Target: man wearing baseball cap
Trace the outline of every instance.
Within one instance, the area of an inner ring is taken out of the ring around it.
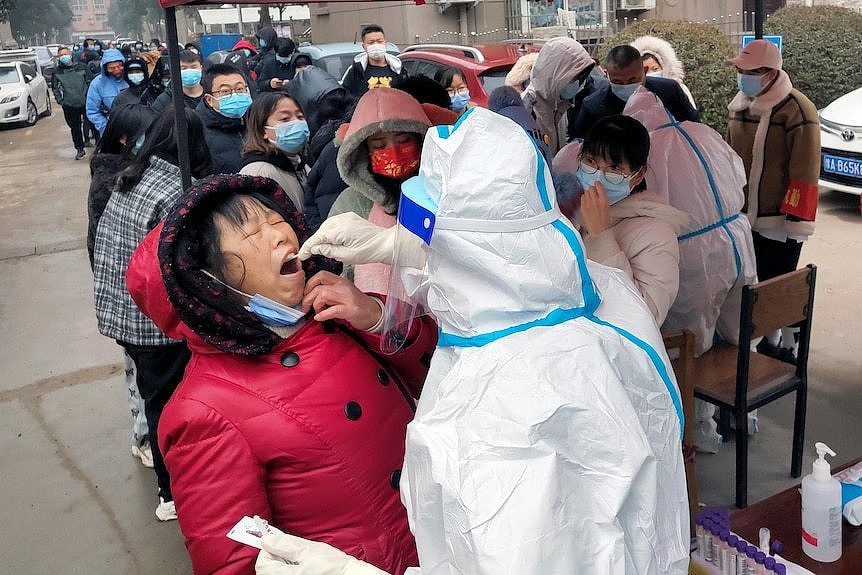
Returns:
[[[790,78],[782,68],[782,58],[778,47],[770,41],[758,39],[743,47],[737,56],[729,61],[737,69],[739,91],[729,105],[728,142],[743,160],[748,178],[744,209],[752,225],[758,277],[761,281],[796,270],[803,242],[813,233],[818,197],[817,183],[820,169],[820,135],[818,115],[815,105],[792,85]],[[764,339],[757,350],[795,364],[795,340],[798,328],[787,327]]]

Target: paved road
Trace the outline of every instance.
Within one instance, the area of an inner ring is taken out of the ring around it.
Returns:
[[[92,279],[84,249],[88,162],[77,162],[60,113],[28,129],[0,130],[0,365],[4,366],[0,383],[0,508],[5,519],[0,527],[0,573],[172,574],[190,572],[178,524],[155,521],[156,488],[153,474],[129,455],[129,415],[126,405],[119,346],[97,334],[92,305]],[[862,223],[856,198],[829,192],[823,194],[817,234],[805,246],[801,261],[818,263],[819,271],[812,356],[806,467],[813,458],[811,447],[815,440],[826,441],[839,453],[837,463],[862,455],[858,433],[862,402],[859,386],[862,368],[862,323],[859,310],[862,297]],[[757,501],[793,483],[788,476],[793,399],[786,398],[761,411],[761,431],[752,441],[750,501]],[[732,504],[733,450],[730,444],[717,455],[698,457],[701,499],[708,504]]]

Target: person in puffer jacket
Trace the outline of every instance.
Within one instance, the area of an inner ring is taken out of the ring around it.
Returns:
[[[253,574],[257,550],[225,536],[244,515],[258,515],[285,532],[323,541],[395,574],[419,563],[398,488],[407,431],[436,341],[436,326],[428,319],[415,323],[407,346],[394,356],[380,356],[381,301],[359,292],[350,283],[326,270],[340,271],[337,262],[316,257],[301,265],[294,256],[308,236],[304,220],[277,183],[267,178],[220,174],[193,186],[166,219],[138,248],[129,267],[126,284],[136,302],[168,335],[185,340],[192,354],[184,379],[161,415],[159,439],[171,477],[178,517],[195,574]],[[298,319],[277,320],[260,307],[264,297],[283,305],[315,310]]]
[[[554,159],[553,167],[555,174],[565,173],[574,174],[574,183],[580,190],[574,194],[558,186],[557,194],[576,198],[576,202],[568,204],[561,198],[561,208],[581,230],[588,259],[621,270],[631,278],[659,326],[663,323],[679,289],[679,248],[677,236],[688,223],[688,214],[670,206],[655,194],[646,190],[645,178],[650,147],[649,132],[636,120],[626,116],[609,116],[598,121],[588,133],[583,143],[574,142],[564,147]]]
[[[641,53],[647,76],[664,78],[674,80],[679,84],[691,103],[692,107],[697,108],[695,101],[689,89],[684,83],[685,74],[684,67],[671,44],[665,40],[654,36],[647,35],[636,38],[629,44]]]
[[[108,115],[114,100],[122,91],[128,88],[128,84],[124,78],[124,66],[125,58],[119,50],[110,49],[105,51],[101,61],[101,74],[91,81],[87,92],[86,103],[86,111],[87,117],[97,129],[100,135],[104,132],[108,119]]]

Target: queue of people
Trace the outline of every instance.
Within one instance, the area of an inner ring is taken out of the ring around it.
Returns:
[[[86,74],[73,62],[56,78],[77,149],[82,140],[72,125],[83,107],[102,136],[91,160],[88,235],[100,332],[120,343],[127,359],[133,454],[156,469],[159,520],[178,519],[196,573],[207,573],[562,573],[579,564],[588,573],[684,573],[688,554],[688,508],[681,446],[682,404],[658,328],[690,329],[702,354],[716,340],[737,338],[741,286],[795,268],[801,244],[813,231],[819,151],[816,110],[792,86],[772,48],[756,40],[729,64],[738,67],[740,92],[732,103],[728,141],[701,123],[672,50],[654,38],[612,49],[601,66],[575,39],[551,39],[489,98],[489,110],[472,106],[463,71],[450,67],[431,79],[407,78],[378,25],[362,30],[364,53],[340,80],[296,56],[293,42],[262,28],[256,45],[236,47],[243,63],[204,64],[198,49],[180,52],[183,103],[149,89],[158,73],[147,58],[107,49],[85,96]],[[193,187],[182,190],[173,121],[177,104],[188,121]],[[273,529],[260,551],[226,536],[243,515],[262,517]],[[714,452],[720,444],[710,412],[698,409],[699,447]],[[761,350],[793,362],[791,326]]]

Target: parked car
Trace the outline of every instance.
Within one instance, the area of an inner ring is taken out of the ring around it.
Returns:
[[[538,52],[542,45],[542,41],[530,40],[518,40],[484,45],[468,46],[441,44],[426,44],[409,46],[400,56],[408,75],[423,75],[433,79],[437,72],[447,67],[453,67],[462,71],[469,89],[472,104],[480,106],[487,106],[488,96],[494,89],[504,85],[506,75],[521,56],[531,52]]]
[[[821,145],[821,169],[819,184],[824,187],[862,196],[862,87],[838,98],[820,111]]]
[[[55,63],[54,56],[48,48],[47,46],[33,46],[32,49],[36,54],[40,69],[48,84],[50,85],[56,65]]]
[[[40,116],[49,116],[52,110],[48,84],[33,62],[15,61],[0,61],[0,124],[9,124],[22,122],[30,126],[34,125]],[[0,51],[0,59],[5,55]]]
[[[299,45],[298,51],[310,55],[313,64],[327,71],[339,80],[343,80],[348,69],[358,55],[364,51],[361,43],[340,42],[342,43],[314,44]],[[399,48],[394,43],[387,43],[387,52],[394,55],[399,55]]]

